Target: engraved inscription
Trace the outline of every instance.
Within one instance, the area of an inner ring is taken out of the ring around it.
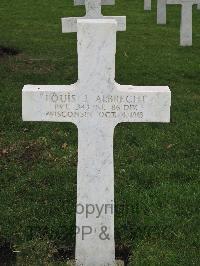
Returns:
[[[81,118],[90,118],[94,117],[114,119],[121,118],[133,118],[142,119],[144,115],[144,105],[146,101],[147,96],[127,95],[98,95],[94,98],[91,98],[87,95],[81,95],[70,93],[62,93],[51,92],[47,93],[43,93],[39,96],[47,103],[46,117]]]

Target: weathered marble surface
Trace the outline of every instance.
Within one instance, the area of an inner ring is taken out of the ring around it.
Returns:
[[[144,0],[144,10],[148,10],[146,11],[151,10],[151,0]]]
[[[200,0],[157,0],[157,23],[160,24],[166,24],[166,5],[169,4],[180,4],[182,5],[181,18],[180,37],[180,45],[183,46],[191,46],[192,44],[192,6],[199,3],[200,5]]]
[[[164,87],[120,85],[115,82],[115,66],[116,38],[117,24],[115,20],[95,19],[78,20],[78,81],[74,84],[68,86],[52,85],[28,85],[24,86],[22,94],[22,112],[24,121],[41,121],[72,122],[76,124],[78,128],[78,161],[77,184],[77,205],[76,224],[77,228],[76,241],[76,261],[77,265],[91,266],[115,265],[114,219],[114,177],[113,154],[113,135],[115,126],[119,123],[124,122],[170,122],[170,113],[171,95],[168,87]],[[108,238],[101,234],[105,227]]]
[[[101,5],[104,4],[113,4],[113,1],[105,0],[104,1],[100,0],[91,0],[77,1],[75,0],[75,4],[81,4],[85,5],[86,11],[86,15],[83,17],[75,17],[63,18],[61,19],[62,23],[62,32],[65,33],[73,32],[77,32],[77,20],[80,19],[104,19],[102,18],[109,19],[115,19],[117,22],[117,30],[120,31],[125,31],[126,29],[126,17],[124,16],[103,16],[101,12]]]
[[[70,85],[25,85],[23,89],[23,121],[38,121],[61,122],[74,122],[77,126],[82,120],[95,119],[93,120],[104,119],[115,126],[119,123],[124,122],[169,122],[169,92],[168,87],[164,87],[121,85],[114,83],[110,83],[110,90],[105,91],[104,95],[102,91],[97,92],[95,97],[91,97],[90,87],[90,83],[88,83],[88,90],[85,90],[80,79],[77,83]],[[97,89],[100,87],[96,84]]]

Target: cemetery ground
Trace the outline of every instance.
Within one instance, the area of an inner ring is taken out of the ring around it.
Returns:
[[[144,85],[168,85],[172,92],[171,124],[143,124],[135,123],[118,125],[115,131],[114,142],[115,177],[115,202],[116,206],[115,225],[116,255],[126,260],[131,265],[200,265],[200,239],[199,214],[200,198],[199,175],[199,137],[200,125],[199,121],[200,57],[200,14],[194,5],[193,12],[193,47],[179,47],[180,6],[168,6],[167,25],[161,26],[156,25],[156,13],[155,2],[151,12],[144,12],[142,0],[116,1],[116,6],[104,7],[102,12],[106,15],[127,15],[127,32],[117,33],[116,80],[121,84]],[[73,7],[73,1],[60,0],[26,1],[11,1],[1,0],[0,7],[0,96],[1,111],[0,154],[1,165],[0,178],[0,265],[5,262],[9,265],[62,265],[67,257],[73,257],[75,241],[75,221],[77,150],[77,128],[71,123],[38,123],[22,122],[21,113],[21,92],[24,84],[53,84],[58,85],[74,83],[77,79],[77,67],[76,34],[61,34],[60,17],[84,15],[84,7]]]

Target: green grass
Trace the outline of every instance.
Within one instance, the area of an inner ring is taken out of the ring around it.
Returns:
[[[120,124],[115,131],[114,147],[115,167],[115,194],[117,210],[115,222],[116,246],[129,248],[131,252],[130,265],[200,265],[200,220],[199,147],[200,123],[199,119],[200,79],[200,13],[194,5],[193,16],[193,47],[179,47],[180,6],[168,6],[167,26],[156,26],[155,2],[151,12],[143,12],[143,0],[118,0],[115,7],[103,7],[104,15],[127,15],[127,31],[117,35],[116,80],[122,84],[149,85],[169,85],[172,92],[171,124]],[[0,154],[1,158],[0,181],[0,248],[6,241],[12,243],[14,249],[18,251],[17,265],[63,265],[53,261],[52,254],[61,247],[74,249],[75,241],[76,168],[77,166],[77,129],[73,124],[50,123],[34,123],[22,122],[21,113],[21,92],[24,84],[72,84],[77,78],[76,34],[61,34],[60,17],[84,15],[83,7],[73,7],[72,1],[62,0],[28,0],[20,0],[14,1],[0,0],[0,45],[12,47],[19,49],[20,55],[0,57],[0,99],[1,111]]]

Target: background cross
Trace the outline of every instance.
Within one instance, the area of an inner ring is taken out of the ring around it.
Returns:
[[[95,0],[97,1],[91,0],[74,0],[74,4],[77,5],[85,5],[86,11],[86,17],[91,18],[100,18],[98,17],[103,16],[101,13],[101,5],[114,5],[115,3],[115,1],[111,0]]]
[[[192,44],[192,9],[193,5],[200,5],[200,0],[157,0],[157,24],[166,24],[166,19],[167,5],[176,5],[180,4],[181,6],[181,18],[180,37],[180,45],[183,46],[191,46]]]
[[[74,1],[75,5],[85,5],[86,9],[86,15],[83,17],[76,17],[62,18],[62,32],[65,33],[73,32],[77,32],[77,20],[80,19],[89,19],[87,18],[94,19],[103,19],[101,18],[110,19],[115,19],[117,22],[117,30],[120,31],[125,31],[126,29],[126,17],[124,16],[103,16],[101,12],[101,5],[112,5],[116,2],[112,0],[76,0]]]

